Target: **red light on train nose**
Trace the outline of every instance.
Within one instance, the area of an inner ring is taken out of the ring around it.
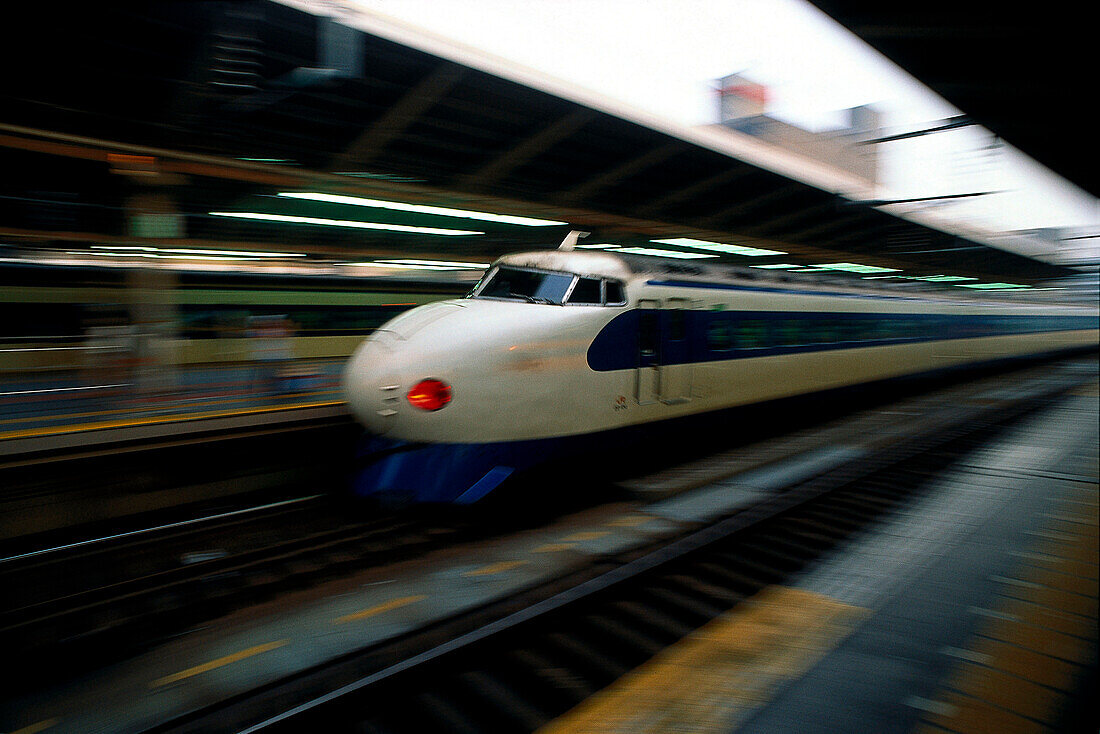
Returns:
[[[437,379],[423,379],[408,391],[407,396],[408,401],[415,407],[429,411],[435,411],[444,407],[451,399],[451,386]]]

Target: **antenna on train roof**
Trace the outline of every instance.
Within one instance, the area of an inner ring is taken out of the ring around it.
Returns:
[[[568,233],[559,246],[557,250],[564,251],[572,251],[574,248],[579,238],[586,237],[591,233],[575,230],[573,230]]]

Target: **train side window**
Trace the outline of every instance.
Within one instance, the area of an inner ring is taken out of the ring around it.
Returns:
[[[820,343],[835,343],[843,340],[841,330],[840,322],[835,319],[825,319],[820,322],[821,334]]]
[[[814,319],[808,323],[808,342],[812,344],[820,344],[827,342],[827,322],[819,319]]]
[[[669,339],[672,341],[681,341],[685,339],[686,335],[686,324],[685,311],[681,309],[673,309],[669,311]]]
[[[759,320],[745,320],[740,322],[738,333],[738,346],[743,349],[756,349],[765,348],[769,346],[767,325],[765,321]]]
[[[725,352],[731,350],[733,344],[732,331],[728,322],[721,320],[715,320],[708,326],[707,333],[707,340],[710,350],[718,352]]]
[[[825,329],[825,341],[828,343],[836,343],[845,341],[844,332],[844,322],[838,319],[830,319],[822,323]]]
[[[784,346],[799,346],[806,343],[804,336],[804,330],[801,320],[790,318],[786,318],[777,323],[777,344]]]
[[[853,327],[854,323],[847,319],[835,319],[834,326],[837,342],[848,342],[856,339]]]
[[[608,305],[620,305],[624,304],[626,300],[622,283],[618,281],[608,280],[605,283],[605,303]]]
[[[586,278],[580,277],[577,281],[566,302],[570,304],[599,305],[601,302],[601,285],[599,280],[590,278]]]
[[[643,309],[640,313],[639,336],[639,356],[643,361],[655,358],[657,354],[658,327],[657,322],[657,311],[650,309]]]

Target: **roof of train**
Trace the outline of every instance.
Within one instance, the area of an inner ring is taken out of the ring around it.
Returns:
[[[811,276],[788,272],[762,271],[721,263],[684,262],[643,255],[624,254],[603,250],[543,250],[507,254],[493,263],[574,273],[580,275],[633,281],[658,279],[664,284],[705,283],[796,292],[802,295],[840,296],[849,295],[872,296],[972,305],[1019,307],[1055,305],[1036,300],[1009,300],[993,297],[988,293],[961,290],[950,292],[922,282],[893,283],[886,287],[876,280],[873,284],[816,273]]]

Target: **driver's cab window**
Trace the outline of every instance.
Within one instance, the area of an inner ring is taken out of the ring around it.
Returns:
[[[622,282],[563,272],[547,271],[504,265],[493,268],[485,278],[473,290],[468,297],[522,301],[555,305],[624,305],[626,300]]]
[[[477,297],[511,300],[523,300],[542,303],[561,304],[574,278],[572,274],[529,270],[503,266],[495,271],[477,293]]]
[[[601,301],[601,285],[599,280],[591,278],[580,277],[569,296],[566,303],[573,304],[600,305]]]
[[[605,281],[605,296],[604,303],[608,305],[624,305],[626,300],[622,282],[611,280]]]

